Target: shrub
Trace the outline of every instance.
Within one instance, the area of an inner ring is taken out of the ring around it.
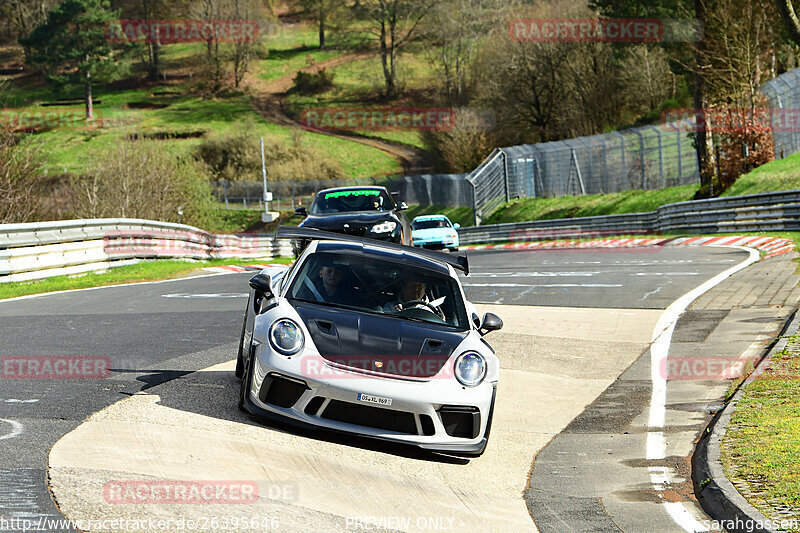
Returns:
[[[17,223],[26,222],[36,219],[40,213],[42,184],[41,182],[43,159],[40,152],[40,146],[29,136],[19,136],[5,129],[0,129],[0,223]]]
[[[454,114],[454,124],[449,128],[425,133],[423,137],[430,150],[443,162],[447,171],[457,173],[468,172],[478,167],[489,154],[495,146],[495,141],[491,131],[493,124],[490,118],[471,110],[459,109]]]
[[[163,148],[156,140],[125,141],[91,172],[73,177],[70,184],[73,192],[73,215],[83,218],[101,218],[108,217],[139,218],[171,222],[180,222],[202,227],[214,223],[214,211],[208,172],[203,165],[190,158],[176,156]]]
[[[322,69],[315,73],[311,73],[299,71],[294,78],[294,86],[293,90],[303,95],[311,95],[321,93],[330,90],[334,84],[334,73],[329,73],[326,69]]]
[[[196,157],[207,165],[215,179],[231,181],[261,181],[261,161],[259,139],[253,132],[255,125],[249,122],[235,124],[230,133],[213,135],[201,143],[196,150]],[[294,131],[290,144],[277,137],[271,136],[264,137],[267,173],[269,181],[303,181],[313,179],[326,179],[337,180],[345,178],[345,173],[339,163],[303,141],[303,135],[298,131]]]

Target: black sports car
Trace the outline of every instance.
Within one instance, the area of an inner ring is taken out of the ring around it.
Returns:
[[[408,219],[403,211],[408,208],[405,202],[396,202],[386,188],[377,186],[355,186],[322,190],[318,193],[309,210],[304,207],[298,208],[294,213],[308,217],[298,225],[305,228],[314,228],[326,231],[408,245],[411,245],[411,229]],[[299,255],[308,243],[302,241],[295,244],[295,254]]]

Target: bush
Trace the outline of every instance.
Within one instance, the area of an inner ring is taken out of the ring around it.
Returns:
[[[203,165],[190,158],[180,158],[166,150],[155,140],[125,141],[90,173],[72,177],[71,184],[73,203],[73,215],[82,218],[138,218],[170,222],[179,222],[204,227],[216,223],[208,171]]]
[[[34,220],[40,215],[42,184],[40,178],[43,174],[43,159],[40,153],[40,146],[34,142],[30,136],[20,136],[4,129],[0,129],[0,223],[19,223]]]
[[[329,73],[326,69],[322,69],[315,73],[311,73],[299,71],[294,78],[294,86],[293,90],[303,95],[312,95],[324,92],[330,90],[334,84],[334,73]]]
[[[471,110],[459,109],[453,114],[454,122],[451,127],[425,133],[424,139],[429,148],[445,165],[447,171],[456,173],[469,172],[478,167],[491,152],[495,145],[495,140],[491,132],[493,125],[490,117],[484,116]]]
[[[261,181],[261,161],[259,140],[253,132],[256,126],[249,122],[235,124],[230,133],[217,134],[203,141],[196,150],[196,157],[207,165],[215,179],[231,181]],[[304,143],[303,136],[299,131],[295,131],[289,144],[277,137],[271,136],[264,137],[267,173],[269,181],[303,181],[313,179],[340,180],[345,178],[345,174],[340,164],[311,146]]]

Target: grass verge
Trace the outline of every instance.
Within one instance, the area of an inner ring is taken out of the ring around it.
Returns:
[[[97,287],[135,282],[154,281],[179,278],[206,267],[228,265],[246,265],[260,262],[253,259],[218,259],[205,261],[167,260],[143,261],[137,264],[118,267],[103,272],[69,276],[60,276],[39,280],[23,282],[4,283],[0,284],[0,299],[65,290]],[[268,263],[280,263],[287,264],[292,261],[287,258],[270,259]]]
[[[750,488],[750,493],[744,496],[767,517],[776,518],[776,510],[781,510],[780,517],[800,519],[800,388],[797,383],[800,372],[800,336],[789,337],[787,348],[774,356],[770,368],[745,388],[724,438],[722,449],[722,461],[727,476],[732,479],[746,480]],[[800,531],[796,526],[790,531]]]

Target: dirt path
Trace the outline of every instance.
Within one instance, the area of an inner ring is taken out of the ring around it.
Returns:
[[[373,52],[359,52],[345,55],[317,63],[290,73],[268,82],[252,76],[248,83],[253,95],[253,105],[257,112],[266,120],[280,125],[300,128],[310,130],[290,115],[285,98],[287,92],[292,88],[295,75],[300,71],[313,72],[372,57]],[[404,174],[411,175],[428,173],[433,170],[434,159],[428,152],[412,146],[368,137],[350,132],[335,132],[312,130],[317,133],[369,146],[390,154],[402,165]]]

